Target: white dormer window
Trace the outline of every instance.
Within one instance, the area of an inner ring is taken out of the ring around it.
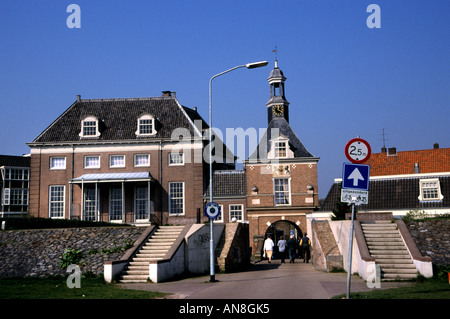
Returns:
[[[79,135],[81,137],[96,137],[100,136],[98,121],[99,120],[95,117],[91,116],[84,118],[81,124],[81,131]]]
[[[293,158],[294,154],[289,147],[289,140],[285,137],[281,135],[277,138],[272,140],[271,143],[271,148],[268,154],[268,158],[277,159],[289,158]]]
[[[275,157],[278,158],[286,158],[287,156],[287,142],[285,141],[275,141],[274,144]]]
[[[421,201],[439,201],[443,199],[443,195],[441,193],[440,184],[439,179],[422,179],[419,181],[420,187],[420,194],[418,198]]]
[[[154,135],[158,132],[156,132],[155,121],[154,117],[151,115],[146,114],[138,118],[136,135],[139,136],[149,136]]]

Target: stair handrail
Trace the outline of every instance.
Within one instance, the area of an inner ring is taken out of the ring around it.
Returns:
[[[395,222],[397,225],[399,231],[410,253],[412,258],[415,260],[423,262],[432,262],[432,261],[431,257],[427,256],[423,256],[417,246],[406,225],[403,220],[396,220]]]
[[[366,261],[367,262],[375,262],[375,258],[370,255],[366,240],[360,223],[359,221],[355,220],[354,223],[355,237],[359,251],[362,260]]]

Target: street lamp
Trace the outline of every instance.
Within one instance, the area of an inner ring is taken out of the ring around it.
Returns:
[[[266,66],[269,63],[266,61],[260,61],[237,66],[217,74],[212,77],[209,82],[209,145],[209,176],[210,198],[210,203],[214,202],[213,201],[213,181],[212,158],[212,80],[217,77],[237,69],[245,67],[248,69],[252,69]],[[210,218],[210,282],[215,282],[215,271],[214,254],[213,219]]]

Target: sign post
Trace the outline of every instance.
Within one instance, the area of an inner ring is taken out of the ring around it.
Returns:
[[[367,204],[368,200],[368,196],[370,169],[370,165],[363,165],[361,164],[368,160],[371,154],[371,149],[368,142],[358,137],[349,141],[345,147],[345,156],[354,164],[344,163],[343,167],[342,180],[341,201],[346,202],[351,204],[351,221],[349,241],[348,260],[347,285],[346,298],[350,300],[351,275],[353,246],[355,205],[363,204]]]
[[[214,235],[213,220],[220,216],[221,211],[220,207],[221,206],[214,202],[210,202],[205,206],[204,210],[204,214],[209,218],[210,222],[210,282],[215,282],[215,270],[214,249]]]

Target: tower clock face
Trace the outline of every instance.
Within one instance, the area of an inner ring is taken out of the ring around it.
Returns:
[[[273,108],[273,113],[277,116],[279,116],[283,114],[283,106],[281,105],[275,105]]]

